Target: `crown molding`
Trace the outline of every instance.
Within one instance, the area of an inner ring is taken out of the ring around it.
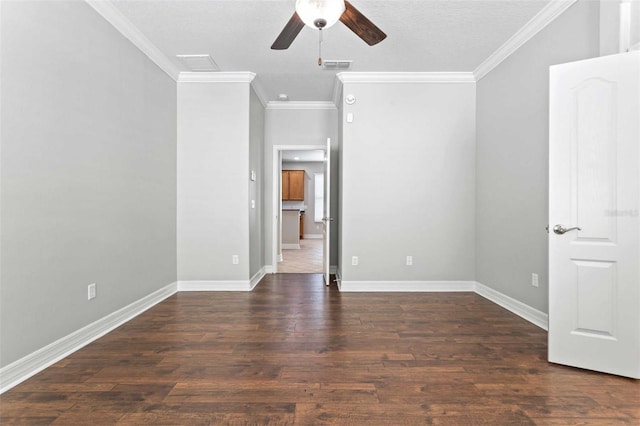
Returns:
[[[240,72],[180,72],[177,79],[178,83],[251,83],[254,79],[256,75],[255,73],[246,71]]]
[[[340,108],[341,103],[342,91],[342,83],[339,77],[336,76],[334,80],[333,90],[332,95],[332,103],[337,107],[335,108]]]
[[[340,80],[343,84],[346,83],[475,83],[475,78],[472,72],[344,72],[336,74],[336,78]],[[334,94],[338,91],[334,89]]]
[[[265,109],[272,110],[335,110],[336,106],[333,102],[317,101],[269,101]]]
[[[251,81],[251,85],[253,89],[261,103],[264,108],[266,108],[268,104],[268,97],[258,77],[257,76]]]
[[[552,22],[565,11],[574,4],[578,0],[552,0],[529,21],[508,40],[494,52],[473,71],[476,81],[480,80],[501,63]]]
[[[147,38],[109,1],[91,0],[84,0],[91,7],[117,30],[161,69],[173,79],[177,81],[180,69],[172,62]]]

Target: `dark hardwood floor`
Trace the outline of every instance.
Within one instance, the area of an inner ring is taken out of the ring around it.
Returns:
[[[326,289],[320,275],[283,274],[266,276],[252,293],[178,293],[123,326],[0,396],[0,423],[80,425],[117,424],[193,425],[202,424],[442,424],[543,425],[566,424],[640,424],[640,382],[546,363],[546,332],[473,293],[339,293],[334,285]]]

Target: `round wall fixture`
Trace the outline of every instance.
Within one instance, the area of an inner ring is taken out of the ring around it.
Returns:
[[[351,105],[355,103],[356,99],[354,95],[350,94],[345,96],[345,103],[349,105]]]

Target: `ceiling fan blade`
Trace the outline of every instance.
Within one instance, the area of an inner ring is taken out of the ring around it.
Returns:
[[[294,13],[281,32],[271,47],[271,49],[278,50],[283,50],[288,48],[305,25],[296,12]]]
[[[359,11],[350,3],[345,0],[345,4],[346,8],[345,12],[341,15],[340,20],[342,22],[350,29],[370,46],[377,44],[386,38],[386,34],[381,30]]]

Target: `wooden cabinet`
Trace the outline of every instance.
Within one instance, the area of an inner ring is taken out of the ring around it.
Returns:
[[[289,200],[290,193],[289,189],[290,185],[290,176],[289,171],[282,171],[282,180],[281,178],[282,188],[281,192],[282,196],[282,200]]]
[[[287,201],[304,201],[304,184],[305,170],[282,170],[282,200]]]

